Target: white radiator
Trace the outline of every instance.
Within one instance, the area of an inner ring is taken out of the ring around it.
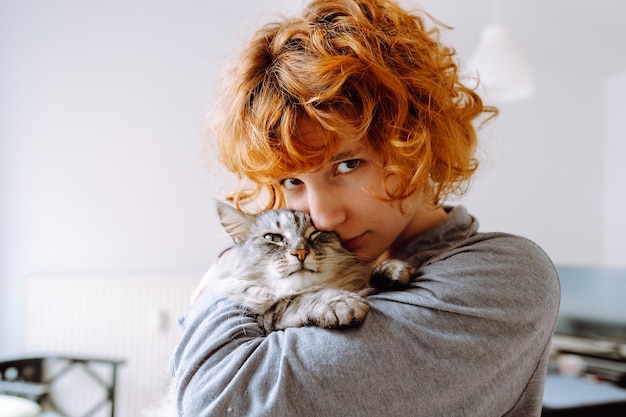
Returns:
[[[139,417],[142,410],[150,407],[158,396],[165,392],[169,375],[168,361],[172,351],[180,335],[177,319],[188,305],[190,297],[201,277],[194,275],[162,276],[122,276],[88,275],[56,276],[42,275],[27,278],[25,282],[25,316],[24,347],[28,353],[52,353],[115,357],[127,361],[120,367],[118,375],[116,417]],[[85,386],[82,393],[80,387],[73,389],[62,401],[65,407],[71,409],[81,408],[90,387]]]

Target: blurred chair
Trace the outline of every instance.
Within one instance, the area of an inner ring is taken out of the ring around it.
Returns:
[[[25,408],[28,403],[38,405],[44,412],[43,416],[84,417],[91,417],[97,415],[104,415],[102,410],[108,407],[108,416],[115,417],[115,393],[118,367],[123,364],[123,360],[109,358],[81,357],[58,355],[46,355],[44,356],[20,357],[0,359],[0,400],[12,406]],[[89,407],[78,412],[70,412],[63,403],[62,398],[80,397],[85,401],[85,396],[80,389],[89,384],[96,393],[93,402],[89,396]],[[0,408],[0,417],[24,417],[37,416],[41,414],[28,414],[26,410],[21,414],[14,413],[5,415]],[[75,381],[69,376],[76,372],[80,373],[81,380],[75,386],[67,385]]]

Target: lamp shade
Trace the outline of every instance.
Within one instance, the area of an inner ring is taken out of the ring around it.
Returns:
[[[468,64],[472,73],[477,73],[480,81],[478,92],[486,98],[500,102],[520,100],[530,96],[536,91],[530,67],[518,47],[514,44],[506,27],[500,24],[495,23],[489,25],[483,29],[479,45],[475,52],[470,58]]]

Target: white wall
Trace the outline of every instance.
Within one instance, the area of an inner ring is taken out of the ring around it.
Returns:
[[[242,32],[272,10],[297,10],[302,1],[281,0],[214,2],[149,0],[93,2],[74,0],[0,2],[0,260],[0,354],[21,349],[20,289],[23,277],[33,273],[200,273],[227,242],[213,215],[212,198],[221,197],[228,184],[203,167],[200,151],[204,115],[212,101],[212,83],[222,60],[237,48]],[[484,132],[484,150],[487,158],[470,195],[462,201],[479,217],[485,230],[502,230],[527,235],[542,245],[557,263],[602,265],[607,259],[607,245],[623,245],[623,241],[607,240],[603,234],[606,199],[602,185],[606,157],[625,159],[623,145],[614,152],[604,150],[605,130],[619,111],[613,100],[603,97],[603,80],[536,64],[538,94],[527,101],[503,105],[500,119]],[[466,57],[479,32],[463,33],[462,14],[450,9],[450,22],[437,1],[421,1],[426,8],[438,6],[437,17],[460,29],[449,38],[459,42],[459,56]]]
[[[222,197],[224,184],[205,169],[201,153],[204,118],[213,94],[212,83],[218,68],[251,20],[258,20],[262,7],[275,10],[282,6],[297,7],[296,1],[234,2],[218,6],[213,2],[148,0],[93,2],[74,0],[28,0],[16,2],[0,2],[0,75],[1,202],[0,221],[0,353],[20,350],[20,295],[22,277],[35,272],[201,273],[227,242],[213,215],[213,198]]]
[[[484,163],[474,182],[474,186],[463,202],[478,216],[483,230],[503,230],[529,237],[541,245],[557,263],[583,265],[598,265],[602,263],[603,251],[603,174],[604,142],[602,81],[574,74],[569,74],[540,67],[536,69],[537,94],[522,102],[500,104],[500,117],[483,133]]]
[[[606,138],[604,146],[604,175],[603,179],[604,191],[603,207],[604,211],[604,244],[603,263],[615,267],[626,268],[626,166],[626,103],[623,99],[626,95],[626,72],[609,77],[604,84],[604,122],[606,129]]]

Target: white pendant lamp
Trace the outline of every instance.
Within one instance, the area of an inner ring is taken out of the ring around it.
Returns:
[[[486,101],[507,102],[521,100],[530,96],[536,91],[530,66],[519,49],[514,43],[507,28],[499,22],[499,0],[494,0],[494,22],[483,29],[478,47],[469,60],[470,72],[478,76],[479,80],[478,92]]]

